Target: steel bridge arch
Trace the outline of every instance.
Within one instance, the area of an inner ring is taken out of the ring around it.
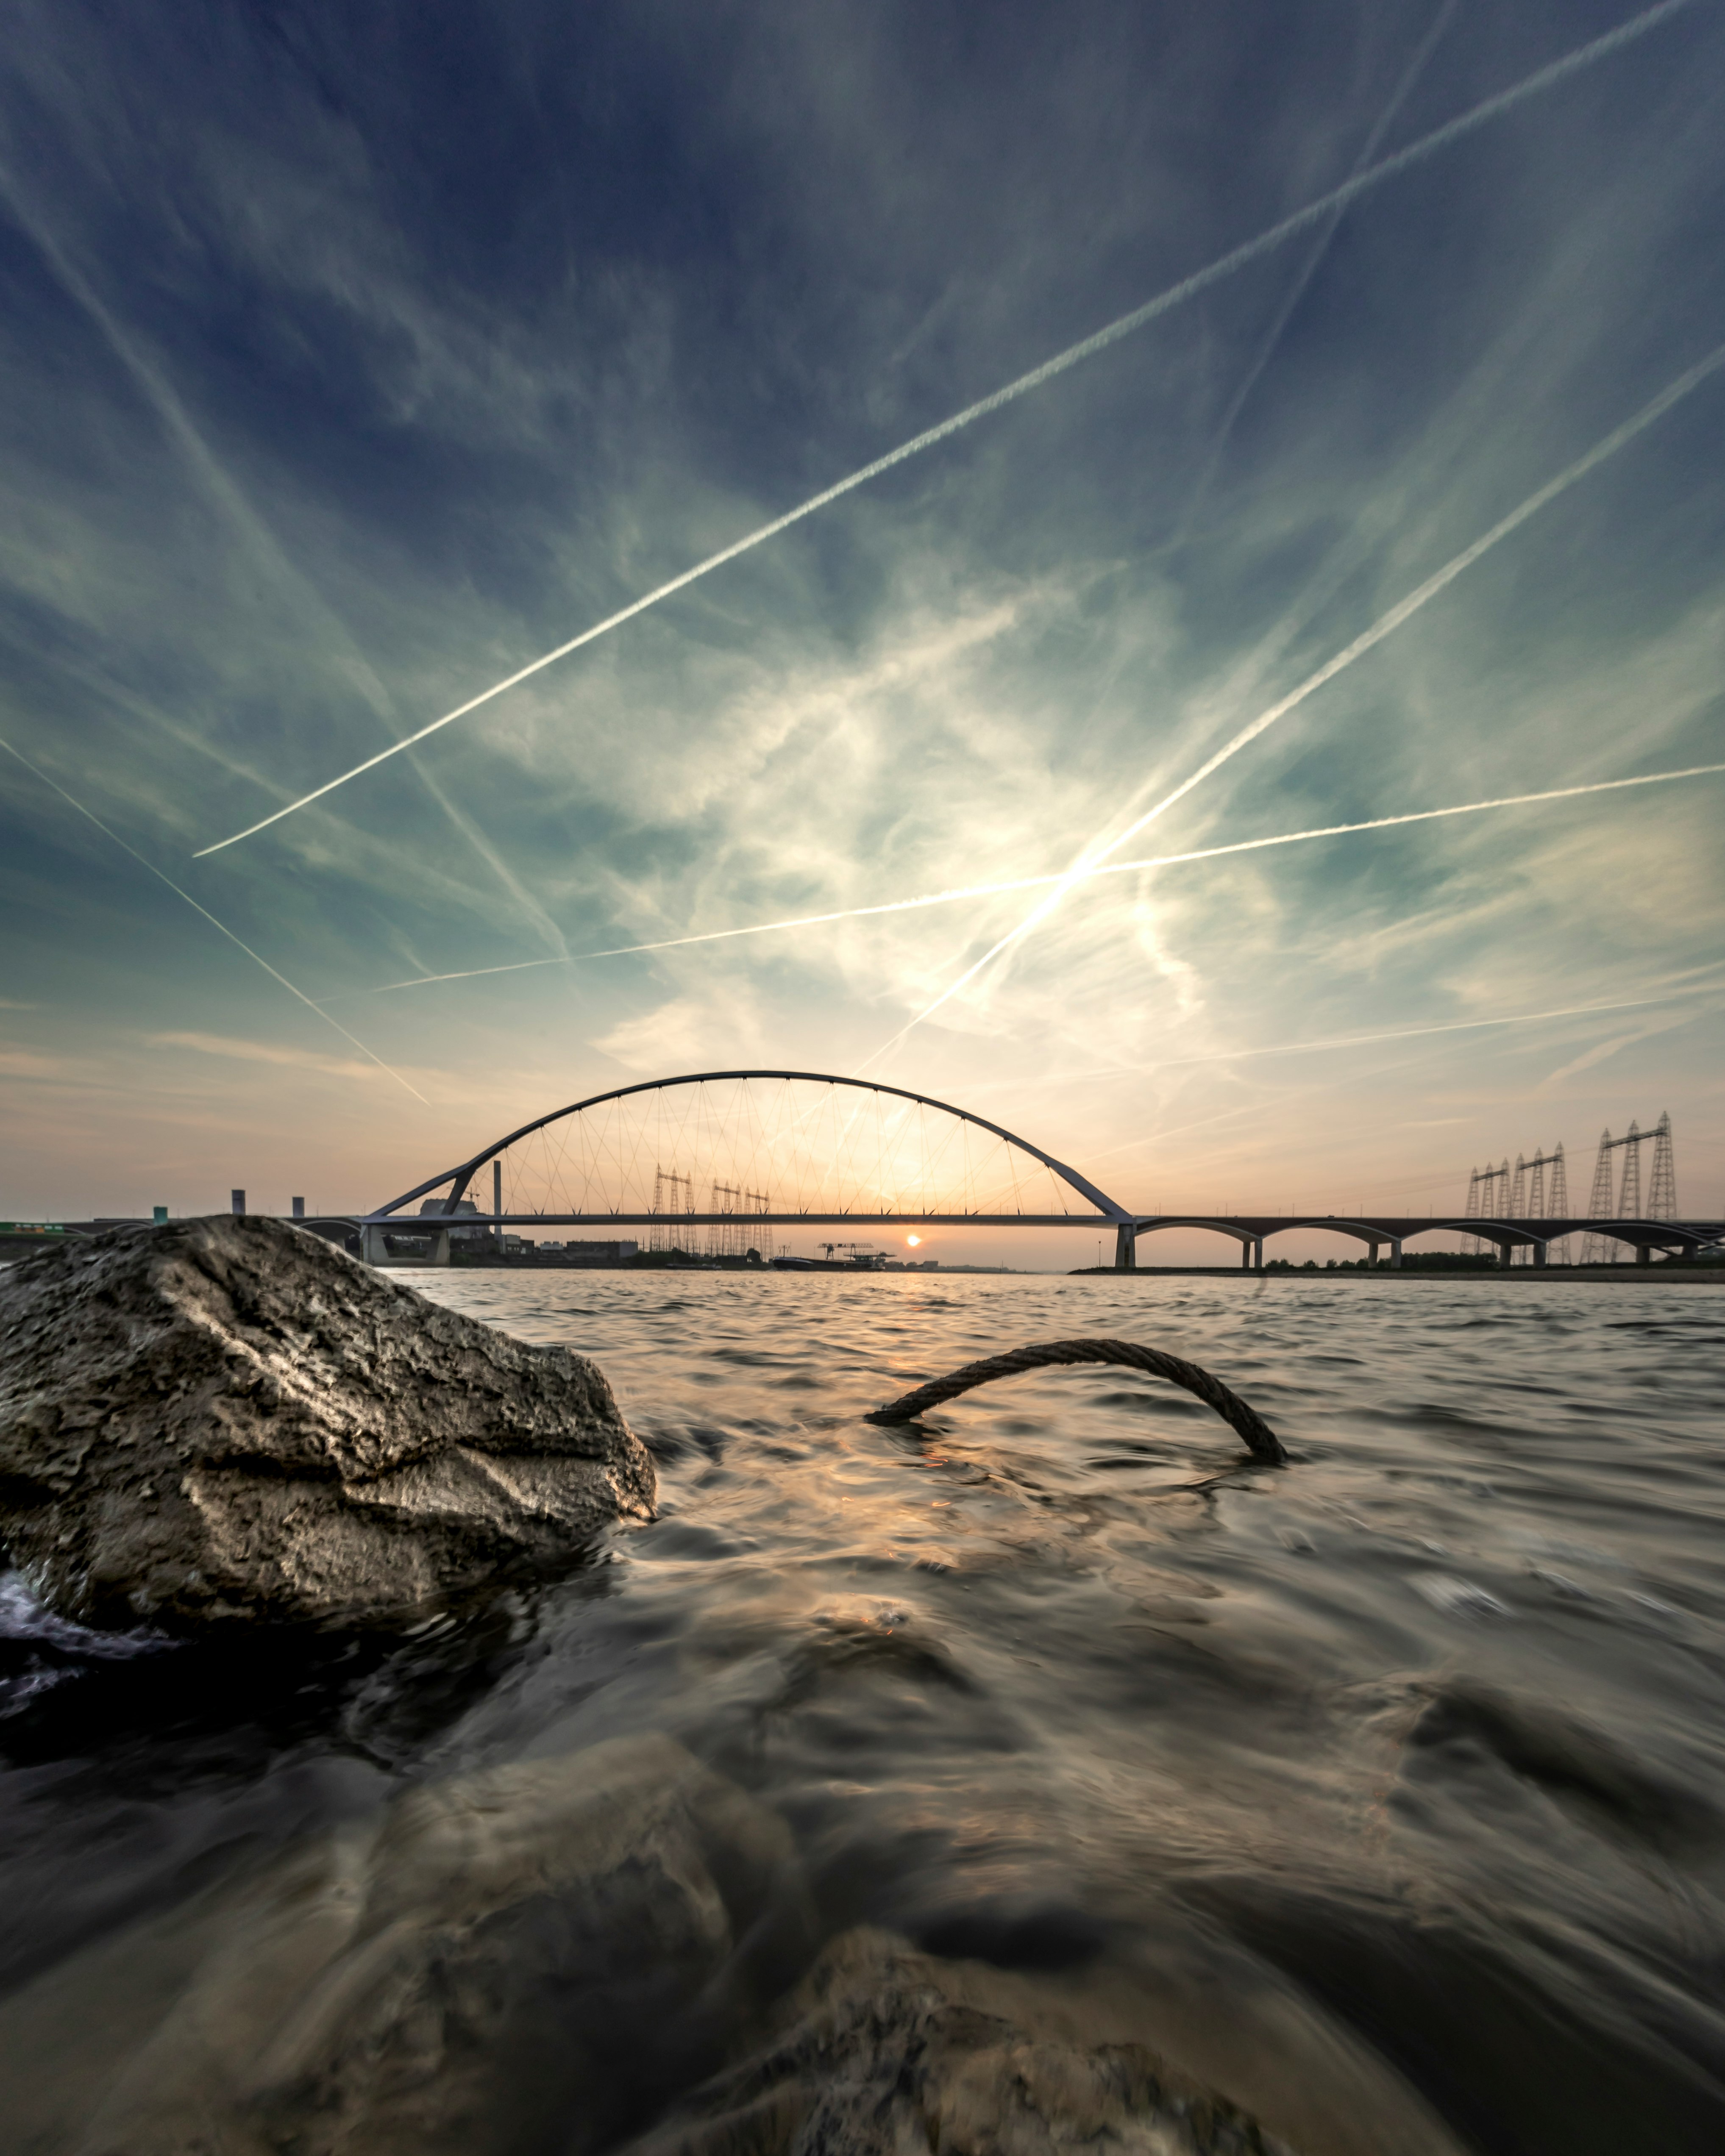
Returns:
[[[675,1087],[758,1079],[842,1086],[891,1097],[937,1111],[986,1132],[1032,1157],[1098,1210],[1096,1216],[1111,1226],[1129,1225],[1135,1217],[1132,1210],[1107,1196],[1081,1173],[1029,1141],[981,1116],[935,1098],[877,1081],[836,1075],[780,1070],[732,1070],[676,1075],[615,1088],[548,1112],[481,1148],[465,1162],[429,1178],[365,1216],[367,1224],[406,1225],[398,1220],[400,1209],[449,1184],[443,1214],[454,1217],[475,1173],[517,1142],[554,1123],[614,1101]],[[409,1216],[418,1222],[437,1215]]]

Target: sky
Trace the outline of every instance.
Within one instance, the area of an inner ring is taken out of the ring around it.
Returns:
[[[1541,72],[1637,18],[1623,0],[1266,0],[788,4],[116,4],[13,0],[0,89],[0,1207],[20,1220],[226,1207],[369,1207],[558,1104],[643,1079],[752,1065],[870,1075],[986,1115],[1147,1210],[1457,1210],[1472,1167],[1563,1141],[1582,1202],[1599,1132],[1671,1113],[1681,1210],[1725,1211],[1725,775],[1714,773],[736,937],[716,932],[1304,831],[1725,762],[1725,6],[1692,0],[1546,82]],[[1164,293],[1160,311],[264,829],[245,831]],[[947,1237],[947,1255],[1085,1263],[1076,1239]],[[1397,155],[1494,99],[1486,116],[1410,159]],[[1358,177],[1354,192],[1277,239],[1274,228]],[[1211,1242],[1169,1238],[1159,1257],[1226,1258]]]

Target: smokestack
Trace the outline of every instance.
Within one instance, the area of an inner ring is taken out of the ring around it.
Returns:
[[[231,1191],[231,1209],[233,1214],[237,1216],[244,1214],[246,1209],[246,1194],[244,1189],[237,1188]]]
[[[294,1196],[290,1201],[292,1219],[297,1222],[302,1222],[305,1216],[305,1202],[303,1196]]]

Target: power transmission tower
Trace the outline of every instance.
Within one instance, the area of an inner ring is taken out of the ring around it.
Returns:
[[[680,1176],[675,1170],[666,1171],[656,1164],[653,1211],[655,1221],[649,1232],[649,1250],[670,1252],[686,1249],[683,1230],[664,1224],[680,1216],[693,1214],[692,1176]]]
[[[1652,1219],[1673,1220],[1677,1213],[1671,1127],[1668,1111],[1663,1111],[1654,1132],[1655,1150],[1646,1217]]]
[[[1616,1142],[1626,1151],[1617,1217],[1623,1219],[1638,1219],[1642,1218],[1640,1144],[1647,1134],[1640,1132],[1633,1118],[1625,1137]]]
[[[727,1218],[710,1223],[707,1233],[707,1253],[709,1256],[722,1258],[742,1254],[735,1246],[739,1231]],[[737,1211],[742,1196],[739,1188],[714,1181],[710,1211],[729,1217]]]
[[[1494,1219],[1504,1217],[1508,1200],[1510,1170],[1507,1157],[1499,1166],[1471,1170],[1465,1219]],[[1497,1245],[1477,1237],[1467,1238],[1468,1255],[1477,1255],[1485,1250],[1495,1251]]]
[[[1594,1220],[1613,1216],[1611,1152],[1615,1144],[1608,1127],[1602,1132],[1587,1214]],[[1581,1261],[1584,1265],[1610,1261],[1615,1254],[1615,1240],[1591,1230],[1583,1238]]]
[[[1538,1149],[1530,1160],[1517,1162],[1517,1195],[1512,1201],[1511,1217],[1536,1219],[1567,1216],[1567,1193],[1563,1151],[1561,1141],[1549,1155]],[[1524,1265],[1532,1264],[1535,1254],[1532,1245],[1517,1248],[1512,1262]],[[1548,1255],[1557,1252],[1558,1263],[1568,1263],[1568,1238],[1548,1246]],[[1525,1209],[1520,1204],[1521,1171],[1525,1165],[1527,1177]],[[1548,1194],[1545,1171],[1551,1168],[1550,1188]]]
[[[1532,1216],[1559,1219],[1568,1217],[1566,1169],[1563,1144],[1559,1141],[1550,1156],[1537,1153],[1530,1165],[1532,1172],[1530,1205]],[[1548,1247],[1548,1259],[1566,1265],[1570,1262],[1571,1240],[1567,1235],[1555,1240]],[[1547,1166],[1551,1169],[1548,1193],[1542,1190],[1542,1176]]]
[[[1669,1111],[1663,1111],[1656,1127],[1644,1132],[1633,1119],[1625,1137],[1613,1140],[1608,1129],[1602,1135],[1589,1205],[1591,1217],[1634,1220],[1676,1218],[1675,1168]],[[1609,1261],[1616,1254],[1607,1246],[1616,1239],[1590,1233],[1584,1242],[1584,1262]],[[1655,1147],[1648,1209],[1643,1209],[1640,1147],[1651,1139]],[[1615,1208],[1612,1203],[1611,1153],[1620,1149],[1626,1152]]]

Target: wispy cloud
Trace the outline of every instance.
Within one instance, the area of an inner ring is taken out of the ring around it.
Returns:
[[[1139,306],[716,552],[487,687],[402,739],[230,836],[199,850],[199,857],[223,850],[278,823],[473,712],[839,500],[1106,349],[1252,264],[1398,174],[1409,171],[1485,125],[1620,51],[1677,15],[1692,0],[1661,0],[1661,3],[1457,117],[1378,164],[1358,171],[1344,182]]]
[[[146,1045],[159,1049],[178,1049],[204,1055],[312,1070],[345,1079],[374,1080],[379,1066],[368,1062],[333,1059],[308,1049],[188,1031],[158,1033],[147,1037]]]
[[[565,958],[523,961],[449,973],[424,974],[378,986],[378,993],[445,983],[536,970],[543,967],[647,954],[781,932],[917,911],[1050,886],[1064,891],[1100,878],[1143,872],[1303,843],[1724,773],[1725,763],[1716,763],[1394,814],[1120,862],[1100,862],[1073,870],[967,886],[908,898],[572,954]]]
[[[424,1106],[424,1098],[408,1081],[333,1019],[275,968],[91,812],[9,742],[0,738],[0,747],[175,895],[298,1001],[360,1051],[372,1065],[392,1078]]]
[[[1520,526],[1630,443],[1705,382],[1725,362],[1725,344],[1692,366],[1635,413],[1521,503],[1395,604],[1294,688],[1240,729],[1194,772],[1106,842],[1092,842],[1049,896],[875,1052],[877,1058],[940,1009],[1009,948],[1034,930],[1087,874],[1200,785],[1223,765],[1401,627]]]
[[[1068,355],[1204,264],[1205,288],[847,493],[356,781],[174,882],[335,1018],[382,982],[367,1045],[436,1103],[403,1118],[341,1066],[371,1062],[251,960],[238,973],[151,901],[134,861],[32,783],[0,792],[0,877],[19,1052],[60,1060],[65,1076],[13,1082],[18,1209],[133,1210],[196,1179],[355,1199],[408,1184],[494,1131],[619,1081],[744,1060],[845,1071],[1063,887],[1062,901],[893,1050],[896,1081],[991,1111],[1068,1159],[1121,1158],[1144,1194],[1269,1199],[1374,1175],[1397,1186],[1670,1106],[1697,1165],[1715,1105],[1715,1000],[1651,1004],[1725,947],[1717,776],[1725,750],[1716,394],[1696,393],[1125,841],[1135,821],[1725,335],[1717,8],[1633,13],[1605,64],[1564,59],[1561,10],[1306,10],[1269,59],[1247,4],[1076,25],[1010,0],[980,66],[958,66],[913,12],[774,20],[497,5],[475,23],[459,97],[426,49],[241,16],[211,40],[166,14],[24,0],[0,85],[0,159],[54,256],[18,230],[0,334],[0,730],[153,865],[279,809],[877,459]],[[171,1032],[305,1057],[295,1062],[144,1040]]]
[[[70,1067],[63,1059],[28,1050],[0,1048],[0,1076],[28,1079],[54,1079],[65,1075]]]

